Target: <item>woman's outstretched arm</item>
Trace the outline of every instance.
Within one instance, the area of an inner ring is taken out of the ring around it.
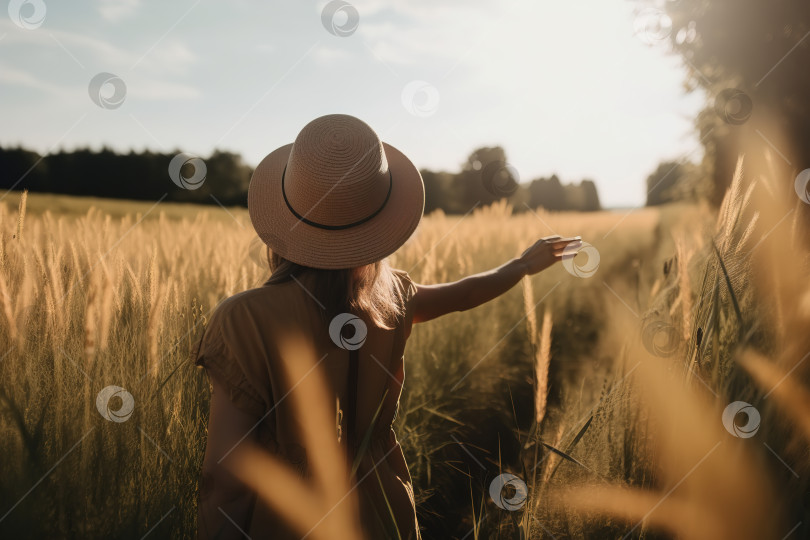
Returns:
[[[563,238],[558,236],[550,236],[539,240],[525,251],[521,256],[513,259],[492,270],[469,276],[455,282],[433,285],[425,285],[417,284],[417,291],[412,299],[414,323],[427,321],[455,311],[463,311],[476,307],[501,295],[518,283],[523,276],[538,273],[563,258],[563,254],[571,257],[581,245],[580,237]]]

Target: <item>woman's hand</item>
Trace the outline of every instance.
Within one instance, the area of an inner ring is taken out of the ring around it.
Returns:
[[[561,260],[563,256],[568,257],[573,257],[582,245],[580,236],[564,238],[556,235],[542,238],[530,247],[524,251],[518,260],[524,265],[527,275],[533,275],[549,267],[556,262]]]
[[[413,324],[431,320],[451,312],[468,310],[489,301],[504,293],[514,286],[526,275],[535,274],[564,258],[573,257],[582,246],[580,237],[563,238],[559,236],[551,236],[540,239],[519,257],[514,258],[492,270],[469,276],[455,282],[432,285],[416,284],[417,290],[412,300]]]

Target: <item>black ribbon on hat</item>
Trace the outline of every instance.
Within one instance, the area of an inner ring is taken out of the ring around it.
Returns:
[[[281,180],[282,193],[285,203],[292,214],[301,221],[309,225],[326,230],[341,230],[346,229],[360,225],[370,220],[380,213],[386,205],[389,199],[392,190],[393,180],[391,171],[389,167],[389,182],[388,191],[384,200],[378,209],[368,216],[360,220],[344,225],[329,225],[316,222],[306,218],[295,210],[290,203],[287,197],[285,189],[285,179],[287,166],[285,165]]]

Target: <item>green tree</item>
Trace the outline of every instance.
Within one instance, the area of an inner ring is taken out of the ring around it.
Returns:
[[[810,69],[810,3],[805,0],[686,0],[668,1],[646,0],[647,4],[663,10],[660,27],[667,31],[670,48],[683,58],[687,74],[686,86],[688,90],[705,89],[708,99],[707,106],[696,121],[705,150],[704,164],[714,180],[708,194],[711,201],[718,203],[730,180],[738,154],[777,149],[776,159],[782,159],[800,170],[810,165]],[[755,169],[761,160],[750,159],[747,166]]]
[[[679,198],[677,188],[680,183],[685,181],[686,169],[684,165],[680,162],[665,161],[659,164],[655,171],[650,174],[646,180],[647,195],[646,200],[646,206],[652,206],[659,205],[673,201]]]
[[[541,207],[547,210],[566,210],[567,206],[565,189],[559,179],[555,174],[548,178],[539,178],[532,181],[528,186],[529,198],[529,206],[533,208]]]

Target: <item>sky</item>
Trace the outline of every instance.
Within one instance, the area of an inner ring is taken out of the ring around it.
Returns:
[[[639,28],[638,6],[628,0],[536,1],[433,0],[332,2],[233,0],[226,2],[211,0],[86,0],[82,1],[10,0],[0,19],[0,145],[22,145],[42,153],[88,146],[208,155],[216,148],[241,154],[252,167],[274,148],[291,142],[306,123],[322,114],[347,113],[363,119],[387,142],[404,151],[419,168],[456,171],[476,147],[502,145],[521,182],[556,174],[565,182],[593,179],[604,207],[631,207],[645,203],[645,178],[663,160],[700,159],[701,149],[692,123],[705,98],[698,93],[684,94],[682,62]]]

